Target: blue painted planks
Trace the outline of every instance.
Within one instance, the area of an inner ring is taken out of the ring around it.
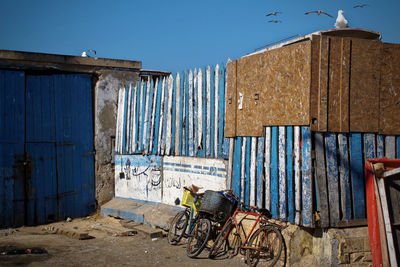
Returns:
[[[161,100],[161,96],[162,82],[160,79],[158,82],[157,95],[156,105],[155,118],[154,133],[153,150],[152,154],[158,154],[158,147],[160,120]]]
[[[263,173],[264,153],[264,137],[258,137],[257,140],[257,152],[256,173],[256,206],[260,208],[264,207],[263,206]]]
[[[171,132],[172,130],[171,137],[171,155],[175,155],[175,143],[176,125],[176,92],[177,88],[176,83],[178,81],[174,80],[173,82],[172,101],[172,118],[171,124],[172,122],[172,127]],[[174,85],[175,83],[175,87]]]
[[[135,129],[136,133],[134,143],[135,141],[135,151],[136,153],[140,151],[139,143],[140,129],[140,112],[141,94],[141,89],[140,89],[142,86],[140,82],[137,84],[136,99],[136,122]]]
[[[400,158],[400,136],[397,136],[396,139],[396,149],[397,153],[396,154],[396,158]]]
[[[349,172],[349,152],[347,136],[344,134],[338,134],[339,156],[340,165],[339,163],[340,182],[341,202],[342,219],[346,220],[350,220],[352,217],[351,213],[352,209],[351,200],[350,181]]]
[[[360,219],[365,218],[365,199],[364,186],[363,165],[362,142],[362,137],[360,133],[349,133],[350,153],[350,162],[351,170],[350,168],[351,180],[352,197],[353,209],[353,213],[354,219]]]
[[[309,227],[313,226],[313,213],[312,188],[313,188],[312,184],[311,161],[311,132],[309,126],[301,126],[302,138],[302,225]]]
[[[208,120],[210,120],[210,132],[209,130],[210,138],[210,146],[209,151],[210,149],[209,156],[212,158],[216,156],[214,152],[215,151],[214,147],[215,143],[214,137],[215,125],[215,97],[214,99],[215,91],[215,71],[214,67],[211,67],[210,80],[211,78],[210,84],[211,82],[210,93],[208,97],[210,97],[210,101],[206,102],[210,104],[210,108],[209,109],[210,113],[208,115]]]
[[[293,128],[292,126],[287,126],[286,129],[286,164],[287,192],[287,201],[288,217],[288,221],[294,224],[295,212],[295,204],[294,183],[293,172],[294,168],[293,163]]]
[[[189,134],[189,96],[188,91],[189,93],[188,86],[188,82],[189,84],[188,78],[188,74],[185,70],[184,87],[184,120],[185,118],[184,131],[183,150],[182,155],[188,156],[189,140],[188,141]]]
[[[148,90],[149,91],[148,95],[147,104],[146,103],[147,109],[146,111],[147,115],[147,126],[145,130],[146,131],[145,138],[144,143],[145,141],[145,150],[146,154],[149,154],[149,151],[151,151],[150,145],[151,131],[152,124],[151,126],[152,107],[154,90],[154,85],[152,80],[148,82],[149,87]]]
[[[331,226],[335,227],[340,220],[340,207],[339,184],[339,180],[337,159],[336,140],[336,135],[333,133],[325,133],[325,145],[326,161],[327,175],[328,189],[330,218],[330,222]]]
[[[233,139],[233,142],[235,142],[234,151],[233,163],[232,174],[232,187],[233,193],[236,197],[240,198],[240,190],[241,162],[241,157],[242,137],[237,137]]]
[[[202,118],[203,119],[202,123],[203,129],[202,134],[203,132],[202,141],[202,148],[199,154],[201,156],[206,157],[206,145],[207,137],[206,139],[207,133],[207,86],[207,70],[208,69],[204,68],[203,75],[203,81],[202,86],[203,84],[202,97],[202,102],[203,106],[202,109],[203,113]]]
[[[218,95],[219,93],[218,101],[219,99],[218,110],[218,125],[219,123],[218,130],[218,158],[223,158],[223,151],[224,135],[224,131],[225,105],[225,101],[224,90],[225,92],[224,83],[224,72],[221,67],[219,77],[219,89]],[[222,63],[221,66],[223,66]],[[229,149],[229,144],[228,147]]]
[[[271,127],[271,149],[270,147],[271,155],[271,168],[270,175],[271,173],[270,184],[270,193],[271,197],[270,199],[271,211],[273,218],[278,218],[279,197],[278,192],[279,192],[278,181],[278,134],[278,130],[276,126],[272,126],[274,127]]]
[[[245,137],[246,139],[247,147],[246,145],[245,166],[245,204],[248,205],[249,205],[250,201],[250,171],[251,153],[251,137]]]
[[[378,135],[376,136],[377,142],[377,158],[383,158],[385,156],[384,141],[384,136],[380,135]]]
[[[287,218],[286,214],[287,202],[286,170],[286,159],[285,148],[286,144],[285,129],[286,131],[285,126],[279,126],[278,129],[278,166],[279,172],[278,170],[279,180],[279,218],[282,220],[286,220]]]
[[[224,138],[223,143],[223,152],[222,157],[225,159],[227,159],[229,155],[229,146],[230,138]],[[224,86],[224,97],[223,110],[224,114],[225,114],[226,114],[225,97],[226,94],[227,96],[227,75],[226,66],[225,64],[224,73],[224,82],[223,80]],[[231,62],[229,58],[227,64],[230,62]],[[225,119],[225,115],[224,115],[224,119]],[[225,124],[225,121],[224,122]]]
[[[319,206],[317,210],[319,211],[320,219],[319,225],[323,228],[329,227],[329,204],[327,182],[326,175],[325,158],[324,133],[316,132],[314,135],[315,152],[316,158],[315,162],[316,166],[316,185],[319,202]]]
[[[165,154],[166,142],[167,128],[168,108],[168,101],[169,95],[168,91],[169,85],[169,78],[167,77],[165,78],[164,95],[164,99],[162,99],[164,106],[163,105],[164,110],[163,115],[164,113],[163,120],[163,125],[161,134],[161,155],[163,155]]]
[[[194,72],[193,87],[193,155],[196,156],[197,156],[198,152],[198,133],[199,135],[198,128],[198,85],[197,81],[198,77],[197,73],[197,69],[196,68]]]
[[[143,140],[144,128],[145,113],[146,93],[146,82],[143,80],[142,79],[140,90],[140,101],[139,120],[140,124],[139,125],[139,130],[138,147],[139,152],[142,152],[144,148]]]
[[[180,87],[180,102],[179,107],[180,105],[179,118],[179,127],[180,125],[179,132],[179,155],[183,155],[183,149],[184,131],[184,127],[185,117],[184,119],[185,113],[185,108],[184,106],[185,102],[184,83],[185,77],[184,73],[182,73],[180,81],[181,82]]]
[[[190,156],[194,156],[194,144],[195,142],[194,137],[194,133],[193,129],[194,125],[193,120],[194,115],[193,104],[193,74],[192,70],[190,70],[189,75],[188,94],[188,114],[189,118],[188,123],[188,155]]]
[[[364,152],[365,156],[364,163],[367,159],[371,159],[376,158],[376,154],[375,139],[375,134],[370,134],[366,133],[365,135],[364,133]]]

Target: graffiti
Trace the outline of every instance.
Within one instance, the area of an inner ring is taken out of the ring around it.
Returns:
[[[160,161],[156,159],[148,158],[128,156],[121,160],[119,165],[116,166],[116,173],[120,173],[116,177],[116,194],[117,196],[133,198],[144,200],[157,201],[161,201],[161,189],[162,179]]]
[[[181,187],[181,178],[179,177],[177,178],[173,177],[169,177],[165,179],[165,181],[164,185],[168,188],[173,188],[180,189]]]

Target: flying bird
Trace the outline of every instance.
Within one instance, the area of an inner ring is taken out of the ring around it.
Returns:
[[[315,11],[310,11],[305,13],[304,15],[307,15],[313,13],[317,13],[319,17],[322,13],[323,14],[333,18],[333,16],[323,11],[319,10]]]
[[[344,16],[343,15],[344,11],[343,10],[339,10],[338,12],[338,16],[336,20],[336,23],[334,25],[336,29],[340,29],[347,28],[348,26],[348,22]]]
[[[357,5],[352,8],[363,8],[370,5],[366,4],[359,4],[361,5]]]
[[[266,16],[267,16],[267,17],[272,15],[275,16],[278,14],[281,14],[283,12],[279,12],[275,11],[277,12],[272,12],[268,14],[264,15]]]
[[[83,51],[81,54],[81,57],[91,57],[87,54],[90,52],[95,54],[93,55],[96,55],[96,50],[92,49],[88,49],[90,50]]]
[[[270,20],[267,22],[272,23],[280,23],[283,21],[277,20]]]

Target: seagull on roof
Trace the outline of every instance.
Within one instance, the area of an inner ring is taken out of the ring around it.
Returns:
[[[90,53],[94,53],[95,56],[96,54],[96,50],[92,49],[90,49],[88,50],[84,51],[81,53],[81,57],[91,57],[87,54]]]
[[[310,11],[305,13],[304,15],[307,15],[313,13],[317,13],[319,17],[322,13],[323,14],[333,18],[333,16],[325,12],[320,10],[315,10],[317,11]]]
[[[352,8],[363,8],[370,5],[366,4],[359,4],[361,5],[356,5]]]
[[[334,25],[336,29],[340,29],[347,28],[348,26],[348,22],[344,16],[343,15],[344,11],[343,10],[339,10],[338,12],[338,16],[336,20],[336,23]]]
[[[281,14],[283,12],[274,11],[276,12],[272,12],[270,13],[265,15],[266,17],[267,15],[267,17],[272,15],[275,16],[278,14]]]
[[[283,21],[279,20],[270,20],[267,22],[272,23],[280,23]]]

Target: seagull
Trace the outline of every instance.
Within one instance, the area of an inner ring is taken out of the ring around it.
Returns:
[[[359,4],[361,5],[357,5],[352,8],[363,8],[370,5],[366,4]]]
[[[317,13],[319,17],[321,14],[324,14],[328,16],[333,18],[333,16],[323,11],[319,10],[315,11],[310,11],[305,13],[304,15],[307,15],[313,13]]]
[[[277,20],[270,20],[267,22],[272,23],[280,23],[283,21]]]
[[[339,10],[338,12],[338,16],[336,20],[336,23],[334,25],[336,29],[340,29],[347,28],[348,26],[348,22],[343,15],[344,11],[343,10]]]
[[[81,54],[81,57],[91,57],[87,54],[90,52],[94,53],[95,56],[96,54],[96,50],[92,49],[88,49],[90,50],[83,51]]]
[[[278,14],[281,14],[283,12],[272,12],[270,13],[265,15],[266,17],[267,15],[267,17],[272,15],[275,16]]]

